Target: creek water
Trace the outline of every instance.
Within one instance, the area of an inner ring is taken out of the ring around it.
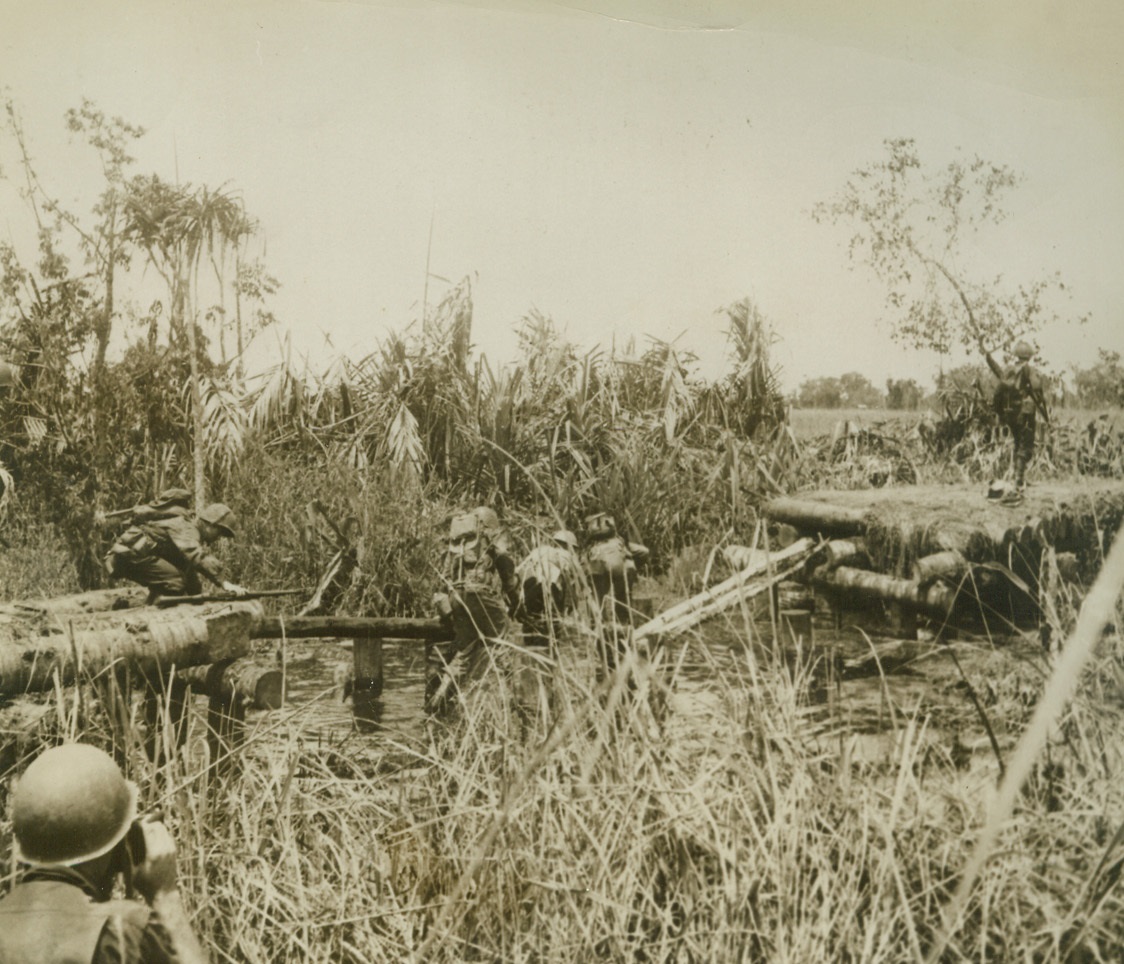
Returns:
[[[875,764],[892,754],[897,739],[908,720],[924,720],[926,742],[966,756],[967,766],[990,765],[994,753],[969,690],[981,705],[995,707],[994,729],[1003,745],[1010,745],[998,705],[1019,700],[1021,687],[1032,691],[1041,653],[1023,643],[1008,640],[1001,648],[988,640],[962,638],[951,645],[924,647],[903,661],[885,661],[884,672],[854,677],[832,668],[894,646],[893,636],[877,632],[871,614],[853,613],[840,624],[823,606],[817,606],[812,625],[813,647],[804,640],[787,639],[779,651],[767,612],[758,614],[750,630],[741,617],[713,619],[697,631],[666,644],[662,662],[674,681],[670,709],[686,720],[704,716],[732,688],[749,689],[748,662],[783,659],[797,678],[803,679],[817,737],[826,748],[846,746],[850,758]],[[408,757],[423,745],[425,736],[424,691],[425,644],[418,641],[385,641],[383,647],[385,685],[381,699],[375,706],[374,720],[356,720],[350,700],[345,700],[338,682],[341,669],[351,665],[350,646],[335,640],[289,640],[284,656],[287,676],[286,709],[308,749],[373,751],[384,757]],[[274,714],[262,715],[263,725]]]

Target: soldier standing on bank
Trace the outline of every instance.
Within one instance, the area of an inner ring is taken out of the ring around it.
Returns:
[[[1049,419],[1045,396],[1045,380],[1040,372],[1031,364],[1036,352],[1028,342],[1021,340],[1013,348],[1016,363],[1004,369],[984,346],[981,338],[980,348],[984,351],[987,364],[999,381],[995,394],[995,408],[1000,419],[1009,429],[1013,440],[1014,490],[1001,500],[1005,505],[1017,505],[1022,503],[1026,482],[1026,472],[1034,453],[1038,412],[1048,423]]]
[[[449,540],[441,565],[445,589],[434,596],[434,603],[440,618],[451,626],[455,637],[451,642],[431,644],[427,649],[426,684],[426,707],[428,712],[441,711],[461,688],[482,678],[490,665],[505,665],[507,661],[503,648],[510,631],[509,614],[517,605],[519,588],[508,537],[495,511],[488,507],[480,507],[455,517],[451,522]]]

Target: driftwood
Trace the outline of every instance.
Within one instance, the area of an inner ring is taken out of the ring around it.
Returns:
[[[862,510],[811,500],[803,500],[785,497],[772,500],[764,506],[765,516],[774,521],[791,525],[799,531],[833,537],[848,537],[862,535],[866,528],[866,513]]]
[[[815,548],[812,539],[803,539],[778,552],[770,555],[767,560],[759,561],[719,584],[667,609],[635,630],[636,638],[649,637],[683,631],[739,603],[770,589],[802,567]]]
[[[94,676],[121,660],[153,679],[162,669],[174,665],[182,667],[248,656],[252,629],[262,617],[260,605],[253,602],[227,604],[220,612],[180,612],[148,609],[87,615],[80,620],[32,620],[26,625],[15,622],[0,626],[0,697],[51,688],[56,678],[64,685],[74,682],[80,675]]]

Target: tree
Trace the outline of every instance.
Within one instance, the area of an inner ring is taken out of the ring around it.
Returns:
[[[919,408],[924,395],[923,388],[913,379],[899,379],[887,378],[886,391],[887,407],[893,410],[915,410]]]
[[[1121,353],[1099,348],[1097,364],[1085,369],[1073,368],[1074,388],[1078,404],[1083,408],[1124,407],[1124,367],[1121,363]]]
[[[224,259],[227,247],[235,244],[254,229],[240,203],[228,192],[201,187],[195,190],[170,184],[153,175],[132,179],[124,204],[127,237],[145,250],[152,265],[162,276],[170,292],[172,333],[185,337],[191,372],[190,387],[192,403],[194,483],[196,505],[201,508],[206,499],[204,466],[206,447],[204,401],[199,364],[201,347],[198,340],[199,267],[205,255],[211,258],[221,290],[223,278],[218,265]]]
[[[801,384],[797,392],[796,403],[800,408],[814,408],[831,409],[843,407],[844,401],[844,393],[840,379],[833,377],[821,377],[806,380]]]
[[[843,223],[854,229],[847,252],[852,262],[866,265],[886,287],[891,335],[909,346],[946,353],[956,344],[966,347],[1007,345],[1019,338],[1029,337],[1058,316],[1047,305],[1051,292],[1066,290],[1058,275],[1013,285],[974,267],[979,255],[967,245],[985,228],[1006,218],[1005,198],[1021,179],[1011,168],[975,157],[955,159],[937,170],[925,170],[913,139],[885,140],[887,157],[856,171],[834,200],[815,205],[812,216],[819,222]]]
[[[849,372],[839,377],[843,397],[842,401],[845,407],[881,407],[884,401],[882,394],[870,381],[867,377],[857,372]]]

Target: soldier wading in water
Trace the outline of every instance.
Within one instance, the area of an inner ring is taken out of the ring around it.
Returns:
[[[428,712],[441,712],[459,689],[482,678],[491,665],[506,666],[508,654],[503,652],[510,628],[508,615],[517,604],[519,587],[508,538],[495,511],[487,507],[479,507],[453,518],[441,568],[446,590],[435,595],[434,604],[440,618],[451,626],[455,637],[451,642],[431,644],[427,650],[426,708]]]

